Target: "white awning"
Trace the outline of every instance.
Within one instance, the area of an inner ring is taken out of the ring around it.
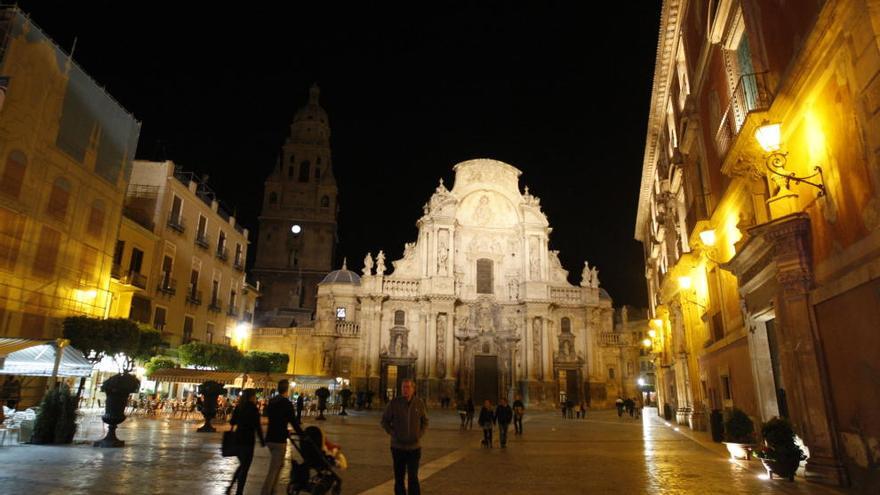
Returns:
[[[11,375],[52,377],[57,349],[57,343],[53,340],[40,340],[0,338],[0,374]],[[92,372],[92,364],[83,355],[80,351],[68,345],[64,346],[58,370],[57,376],[68,377],[76,377],[89,376]]]

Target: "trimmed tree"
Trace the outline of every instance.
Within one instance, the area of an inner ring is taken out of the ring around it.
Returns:
[[[243,355],[239,367],[241,371],[249,372],[282,373],[286,371],[288,366],[289,358],[289,354],[257,351],[249,351]]]
[[[149,377],[157,370],[162,369],[172,369],[177,367],[178,363],[174,359],[163,356],[154,356],[144,364],[145,372],[146,376]]]
[[[242,357],[242,353],[237,349],[230,346],[197,342],[192,342],[179,346],[177,349],[180,362],[184,365],[194,366],[201,369],[210,368],[214,368],[218,370],[238,370]]]

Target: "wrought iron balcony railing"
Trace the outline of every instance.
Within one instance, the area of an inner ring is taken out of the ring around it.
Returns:
[[[170,213],[167,222],[168,227],[180,233],[185,232],[185,224],[184,219],[181,214]]]
[[[205,233],[198,233],[195,239],[195,244],[200,247],[204,249],[208,249],[209,247],[209,242],[208,238]]]
[[[731,97],[728,105],[721,117],[719,126],[715,137],[716,147],[719,157],[723,160],[730,148],[733,141],[738,135],[749,113],[768,110],[772,102],[772,97],[769,87],[769,80],[767,72],[742,75]]]
[[[220,247],[219,246],[215,253],[215,256],[219,259],[224,262],[228,260],[228,248],[224,246]]]
[[[176,295],[176,280],[172,278],[166,273],[163,276],[157,288],[158,292],[171,296]]]
[[[186,301],[191,304],[196,305],[201,305],[202,301],[202,295],[201,291],[195,289],[191,287],[187,292]]]

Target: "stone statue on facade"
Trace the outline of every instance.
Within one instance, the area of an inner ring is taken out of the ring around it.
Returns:
[[[479,200],[479,204],[474,213],[472,218],[477,225],[484,226],[491,222],[493,216],[493,212],[490,205],[489,197],[484,195]]]
[[[384,275],[386,270],[385,263],[385,257],[384,253],[381,249],[376,257],[376,276],[380,276]]]
[[[448,247],[445,240],[440,240],[438,251],[438,274],[443,276],[447,275],[448,267]]]
[[[599,271],[595,265],[591,270],[590,285],[593,288],[599,288],[600,284],[598,275]]]
[[[587,260],[584,263],[584,267],[581,274],[582,278],[580,285],[582,287],[591,287],[591,269]]]
[[[405,244],[403,256],[403,259],[407,260],[412,258],[414,256],[415,252],[415,247],[416,243],[414,242],[409,242]]]
[[[363,276],[368,276],[372,275],[373,264],[373,260],[372,256],[370,252],[368,252],[364,260],[364,267],[362,272]]]

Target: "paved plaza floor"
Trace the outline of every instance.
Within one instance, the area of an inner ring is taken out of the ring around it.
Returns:
[[[454,411],[429,411],[431,426],[424,439],[422,461],[422,492],[428,494],[579,494],[586,493],[727,494],[813,494],[846,493],[803,481],[762,480],[759,461],[730,463],[719,448],[667,425],[651,413],[641,420],[618,418],[614,411],[591,412],[586,420],[563,420],[558,413],[529,412],[522,437],[511,436],[507,449],[482,449],[480,430],[460,431]],[[0,494],[188,494],[223,494],[238,461],[219,456],[220,433],[196,433],[197,421],[136,418],[123,422],[117,433],[128,443],[124,449],[96,449],[84,443],[71,446],[42,446],[26,445],[0,448]],[[379,426],[379,413],[375,412],[354,412],[346,418],[335,416],[320,424],[333,441],[341,443],[350,465],[342,474],[345,494],[393,494],[389,441]],[[258,494],[267,468],[268,451],[258,448],[250,473],[246,493]],[[100,438],[101,424],[89,421],[85,434]],[[281,484],[275,493],[286,493]],[[286,467],[282,479],[289,475]]]

